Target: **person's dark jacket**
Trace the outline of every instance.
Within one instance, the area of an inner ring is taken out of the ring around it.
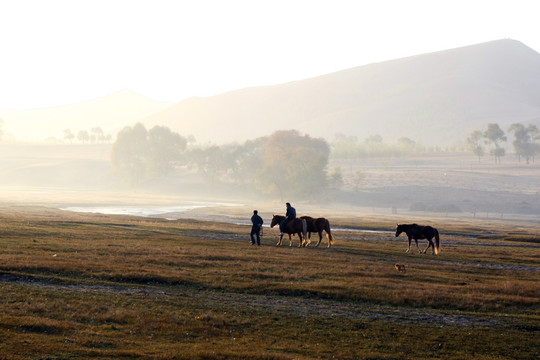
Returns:
[[[294,207],[290,206],[287,208],[286,215],[286,219],[288,220],[292,220],[296,218],[296,211]]]
[[[264,222],[262,218],[257,214],[254,214],[251,218],[252,226],[252,230],[257,230],[261,228]]]

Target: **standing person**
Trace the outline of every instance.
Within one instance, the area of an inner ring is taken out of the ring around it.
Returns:
[[[254,235],[256,235],[257,241],[257,245],[260,246],[260,234],[262,227],[263,223],[263,219],[258,215],[258,211],[254,209],[251,219],[252,225],[251,234],[250,232],[251,241],[252,245],[255,245],[255,240]]]
[[[283,236],[286,229],[286,227],[287,223],[296,218],[296,211],[294,207],[293,208],[289,202],[287,202],[286,205],[286,217],[284,221],[282,222],[281,227],[281,232],[280,236]]]

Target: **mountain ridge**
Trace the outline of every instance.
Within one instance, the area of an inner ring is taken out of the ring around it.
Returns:
[[[277,130],[294,129],[314,137],[323,137],[330,141],[338,133],[354,136],[361,140],[376,134],[382,136],[384,141],[394,141],[401,137],[407,137],[421,144],[446,146],[461,142],[474,130],[482,130],[491,122],[499,123],[505,132],[513,122],[540,125],[540,54],[516,40],[504,39],[463,47],[368,64],[310,78],[273,85],[243,88],[208,97],[192,97],[176,103],[154,101],[130,90],[124,90],[85,102],[58,107],[29,110],[0,110],[0,118],[4,120],[4,138],[20,141],[42,141],[51,136],[60,142],[67,127],[74,132],[100,126],[107,133],[113,134],[126,126],[141,122],[149,128],[155,125],[166,126],[183,135],[193,135],[198,142],[220,143],[246,140],[268,135]],[[33,138],[29,136],[31,130],[35,134]]]
[[[338,132],[356,136],[360,139],[379,134],[386,140],[408,137],[419,143],[427,145],[449,145],[464,140],[472,130],[481,130],[490,122],[499,122],[504,130],[513,122],[533,123],[540,127],[540,55],[517,40],[506,39],[365,65],[307,79],[275,85],[240,89],[210,97],[188,99],[142,120],[147,126],[163,125],[181,133],[194,135],[197,140],[216,142],[238,141],[265,135],[280,129],[295,129],[312,136],[330,139]]]

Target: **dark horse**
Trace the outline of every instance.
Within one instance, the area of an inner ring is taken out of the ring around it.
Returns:
[[[309,216],[301,216],[300,219],[305,219],[307,224],[308,239],[306,245],[309,245],[311,241],[310,242],[311,233],[318,233],[319,237],[319,240],[316,246],[317,247],[319,246],[322,240],[322,232],[325,231],[328,239],[328,249],[334,243],[330,228],[329,222],[326,218],[322,217],[317,218],[313,218]]]
[[[397,224],[396,231],[396,238],[404,231],[407,235],[409,244],[408,248],[406,252],[410,252],[411,243],[411,239],[414,239],[419,253],[422,253],[418,245],[418,239],[427,239],[429,243],[423,253],[426,253],[430,246],[432,249],[432,254],[439,254],[439,232],[434,228],[430,226],[423,226],[415,224]],[[435,238],[435,246],[431,239]]]
[[[292,240],[291,235],[298,234],[300,241],[299,247],[305,246],[305,242],[307,238],[307,225],[305,219],[295,218],[287,223],[286,228],[283,232],[289,234],[290,247],[292,244]],[[280,225],[285,220],[285,216],[279,215],[273,215],[270,227],[274,228],[273,227],[278,224]],[[280,235],[279,242],[275,245],[280,246],[281,244],[283,235]]]

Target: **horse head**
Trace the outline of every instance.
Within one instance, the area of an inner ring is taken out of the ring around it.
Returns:
[[[283,216],[274,214],[272,218],[272,220],[270,226],[272,228],[276,225],[282,222],[284,218]]]
[[[396,225],[396,232],[395,236],[398,237],[404,230],[403,225],[397,224]]]

